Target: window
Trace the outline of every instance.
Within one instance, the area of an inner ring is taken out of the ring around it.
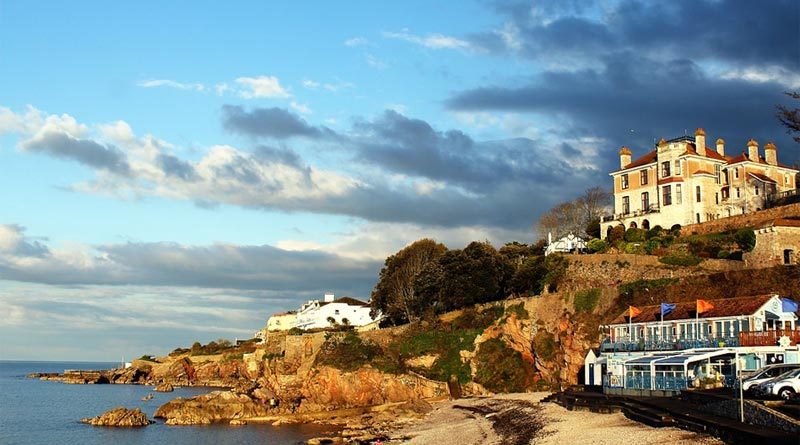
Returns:
[[[741,197],[740,188],[738,187],[736,187],[736,198],[740,198]]]
[[[785,174],[785,185],[787,185],[787,187],[790,183],[790,176],[789,174]]]
[[[647,185],[648,183],[648,170],[645,169],[640,172],[640,184],[643,185]]]
[[[720,201],[719,193],[715,193],[715,203],[718,205]]]
[[[696,202],[701,202],[701,188],[698,184],[698,186],[696,186]]]
[[[739,168],[737,167],[735,168],[734,169],[734,178],[737,179],[739,178]]]
[[[641,195],[641,199],[642,209],[643,211],[647,211],[650,207],[649,202],[649,192],[643,192]]]
[[[337,308],[335,311],[335,315],[339,315],[339,311]]]
[[[681,204],[682,202],[682,185],[680,184],[676,184],[676,204]]]
[[[668,161],[664,161],[666,162],[662,162],[662,177],[669,177],[670,175],[670,162]]]
[[[701,218],[699,213],[697,213],[696,216],[696,222],[699,223],[701,222]]]
[[[754,193],[757,197],[759,194],[759,188],[756,184],[756,186],[754,186]]]
[[[721,166],[718,164],[716,165],[715,166],[715,170],[716,184],[721,184],[722,182],[721,170]]]
[[[679,160],[675,160],[674,163],[674,167],[675,175],[677,176],[681,175],[681,164]]]
[[[663,205],[671,205],[672,202],[671,187],[672,186],[669,185],[662,187],[663,200],[662,198]]]
[[[623,198],[622,196],[622,214],[626,214],[630,213],[630,207],[629,198],[628,196],[624,196]]]
[[[628,174],[623,174],[621,177],[621,189],[628,189],[629,185],[628,178]]]

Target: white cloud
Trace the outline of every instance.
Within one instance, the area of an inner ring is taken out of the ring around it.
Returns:
[[[201,92],[206,90],[205,84],[199,83],[184,83],[168,79],[153,79],[149,80],[144,80],[137,83],[138,86],[146,88],[166,87],[184,90],[193,90]]]
[[[385,104],[384,108],[387,109],[393,110],[401,114],[406,114],[408,110],[408,108],[406,105],[397,103],[387,103],[389,104]]]
[[[231,90],[230,89],[229,85],[225,82],[220,82],[222,83],[217,83],[214,88],[215,88],[215,93],[219,96],[224,95],[227,91]]]
[[[724,79],[737,79],[755,83],[776,82],[793,89],[800,88],[800,74],[786,69],[779,66],[767,66],[765,67],[751,67],[725,70],[719,76]]]
[[[361,46],[366,45],[369,43],[367,39],[362,37],[354,37],[346,40],[344,42],[345,45],[351,47]]]
[[[260,76],[256,77],[238,77],[235,81],[241,88],[238,93],[240,97],[247,99],[262,98],[287,98],[291,96],[286,89],[281,85],[277,77],[273,76]]]
[[[378,69],[384,69],[388,68],[389,65],[385,62],[379,59],[373,55],[371,54],[366,54],[365,56],[367,64],[372,67]]]
[[[337,92],[343,89],[354,88],[354,84],[350,82],[323,83],[308,79],[302,81],[303,87],[310,89],[319,89],[320,87],[332,92]]]
[[[428,35],[423,37],[405,32],[383,32],[383,37],[390,39],[402,40],[432,49],[452,49],[466,51],[476,51],[477,49],[470,42],[450,36],[443,35],[437,33]]]
[[[302,114],[312,114],[312,110],[305,104],[302,104],[295,101],[291,101],[290,103],[290,107],[298,112]]]
[[[316,89],[320,87],[320,83],[309,79],[307,79],[302,81],[303,86],[310,89]]]

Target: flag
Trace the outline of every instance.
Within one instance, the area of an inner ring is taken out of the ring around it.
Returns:
[[[697,300],[696,305],[696,310],[697,314],[698,314],[709,311],[715,307],[712,304],[705,300]]]
[[[631,319],[641,313],[641,310],[633,306],[629,306],[629,311],[628,309],[629,315],[629,316]]]
[[[799,311],[798,310],[798,303],[788,298],[781,298],[782,306],[782,311],[791,313]]]
[[[665,303],[661,303],[660,307],[661,315],[662,317],[667,314],[671,313],[676,307],[676,304]]]

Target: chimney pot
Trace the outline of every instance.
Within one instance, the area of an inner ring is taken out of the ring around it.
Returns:
[[[620,157],[620,168],[622,169],[624,168],[631,163],[631,159],[632,153],[631,151],[628,147],[624,146],[620,149],[619,153]]]
[[[718,138],[716,141],[716,147],[717,151],[721,156],[725,156],[724,149],[725,140],[721,138]]]
[[[703,128],[698,128],[695,132],[695,144],[697,153],[702,156],[706,156],[705,132]]]
[[[750,161],[758,163],[759,161],[759,150],[758,143],[754,139],[750,139],[747,144],[748,148],[748,157]]]
[[[768,142],[764,147],[765,159],[768,164],[773,165],[777,165],[777,149],[776,145],[772,142]]]

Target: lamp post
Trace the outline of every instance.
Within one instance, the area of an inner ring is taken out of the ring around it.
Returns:
[[[744,413],[744,408],[743,385],[743,381],[741,371],[741,369],[744,365],[745,360],[742,356],[737,356],[736,362],[737,366],[737,374],[739,382],[739,387],[740,409],[740,420],[743,424],[745,422]]]

